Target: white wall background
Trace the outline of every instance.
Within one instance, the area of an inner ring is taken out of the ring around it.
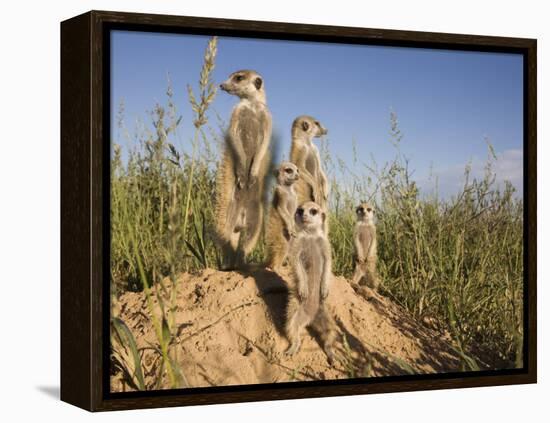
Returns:
[[[0,148],[0,179],[2,198],[0,209],[1,304],[0,379],[0,420],[21,421],[39,418],[54,421],[100,420],[105,421],[207,421],[218,419],[243,422],[256,420],[264,422],[300,419],[327,421],[405,421],[439,422],[492,421],[541,421],[550,416],[548,400],[550,370],[547,361],[549,312],[547,307],[549,267],[544,259],[549,252],[549,224],[539,218],[539,385],[380,395],[138,411],[92,415],[57,400],[59,373],[59,113],[59,22],[90,9],[111,10],[280,21],[396,29],[538,38],[538,87],[539,217],[549,216],[550,208],[548,191],[550,150],[544,125],[548,112],[550,56],[548,14],[542,1],[491,1],[467,0],[453,1],[399,0],[368,2],[341,0],[334,2],[279,0],[271,2],[244,0],[171,1],[161,0],[35,2],[16,0],[3,3],[2,12],[0,62],[1,139]]]

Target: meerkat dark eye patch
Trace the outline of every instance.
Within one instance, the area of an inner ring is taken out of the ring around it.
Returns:
[[[296,211],[296,215],[301,216],[303,216],[304,212],[304,209],[302,208],[298,208]]]
[[[302,128],[305,132],[306,131],[309,129],[309,123],[305,121],[303,121],[302,124]]]
[[[318,214],[318,210],[316,209],[311,209],[310,211],[310,215],[314,216]]]
[[[239,82],[241,82],[244,78],[244,76],[242,75],[235,75],[234,79],[233,77],[234,81]]]
[[[256,78],[254,82],[255,87],[259,90],[262,86],[263,82],[261,78]]]
[[[292,169],[291,168],[287,168],[286,167],[285,172],[289,174],[292,173]]]
[[[374,211],[370,208],[367,208],[367,212],[369,212]]]

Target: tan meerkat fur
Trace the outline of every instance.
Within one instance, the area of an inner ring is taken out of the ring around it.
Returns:
[[[283,162],[276,171],[277,184],[274,190],[273,198],[266,229],[267,266],[276,271],[279,271],[288,253],[289,243],[292,237],[295,237],[294,220],[294,216],[297,206],[297,198],[293,186],[299,178],[299,170],[295,164],[288,162]]]
[[[295,189],[297,193],[299,204],[308,201],[315,201],[323,210],[327,210],[328,188],[328,180],[322,168],[319,151],[317,147],[313,144],[313,139],[320,137],[328,133],[327,129],[321,125],[319,121],[310,116],[303,115],[296,118],[293,123],[291,132],[292,138],[290,157],[290,161],[298,166],[301,174],[300,181],[297,182]]]
[[[313,202],[306,202],[298,207],[295,214],[296,237],[291,240],[289,252],[289,261],[292,271],[294,285],[290,291],[287,315],[286,333],[290,344],[286,352],[289,355],[295,354],[300,348],[302,340],[302,334],[307,327],[311,326],[317,333],[321,339],[323,348],[330,364],[334,361],[334,353],[332,348],[337,334],[335,323],[327,309],[325,301],[329,293],[329,284],[332,276],[331,269],[331,249],[326,235],[323,230],[324,221],[327,217],[320,206]]]
[[[374,219],[375,211],[373,207],[367,203],[361,203],[356,209],[357,220],[355,225],[354,234],[355,260],[355,269],[352,281],[355,284],[362,286],[366,285],[375,290],[378,288],[379,280],[376,269],[377,261],[377,245],[376,228]]]
[[[223,267],[227,269],[238,267],[244,264],[246,256],[251,252],[258,240],[262,226],[264,209],[264,188],[266,175],[270,165],[269,145],[272,131],[272,118],[266,103],[265,89],[263,79],[256,71],[242,70],[232,73],[227,80],[220,85],[221,89],[232,95],[238,96],[240,100],[233,109],[228,130],[225,137],[226,144],[217,174],[216,212],[216,229],[218,241],[221,245],[224,263]]]

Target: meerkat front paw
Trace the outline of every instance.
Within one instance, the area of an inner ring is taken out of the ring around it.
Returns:
[[[309,293],[307,285],[304,284],[304,286],[299,287],[298,291],[298,295],[300,300],[303,301],[307,300]]]
[[[235,176],[236,180],[236,184],[239,189],[242,189],[244,185],[245,176],[245,172],[244,172],[241,170],[237,170]]]
[[[251,188],[252,187],[256,184],[258,180],[258,176],[252,173],[249,176],[247,186],[247,188]]]
[[[293,228],[287,228],[286,231],[289,237],[292,238],[296,238],[297,234],[296,230]]]
[[[320,295],[321,293],[321,299],[325,300],[328,296],[329,291],[328,286],[328,284],[324,283],[321,286]]]

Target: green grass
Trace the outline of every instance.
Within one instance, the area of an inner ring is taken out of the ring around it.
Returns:
[[[464,186],[452,197],[438,196],[436,180],[431,193],[420,192],[399,146],[405,141],[399,128],[396,115],[392,111],[389,118],[390,141],[395,147],[395,160],[381,165],[371,158],[366,164],[356,160],[352,169],[332,153],[328,142],[323,143],[321,153],[331,184],[329,204],[330,236],[333,252],[333,272],[350,278],[353,268],[352,234],[354,221],[354,206],[361,200],[367,199],[375,205],[378,217],[379,269],[383,293],[406,309],[417,319],[434,318],[451,336],[454,347],[464,358],[464,369],[513,367],[522,365],[523,321],[523,202],[515,197],[512,185],[498,186],[495,182],[494,164],[497,159],[490,144],[484,177],[475,179],[467,165],[464,171]],[[172,86],[168,83],[166,105],[156,105],[151,116],[155,131],[140,130],[128,137],[128,156],[123,161],[120,147],[115,141],[111,170],[111,223],[112,227],[111,266],[112,292],[115,297],[128,290],[145,291],[147,296],[158,295],[162,315],[157,316],[149,309],[158,335],[164,371],[168,372],[172,386],[182,382],[181,369],[173,369],[169,343],[173,323],[171,313],[177,288],[176,275],[184,271],[193,272],[206,267],[217,267],[221,259],[214,241],[214,224],[215,178],[223,125],[212,126],[209,109],[215,104],[216,91],[210,77],[216,57],[216,42],[213,38],[207,46],[196,94],[188,87],[189,106],[195,112],[194,135],[185,149],[175,148],[179,127],[183,124],[174,103]],[[174,288],[169,298],[161,298],[153,288],[166,277],[170,278]],[[263,262],[266,246],[262,238],[252,256],[252,261]],[[134,384],[140,384],[139,372],[134,369]],[[123,133],[123,104],[118,118]],[[132,354],[137,365],[140,361]]]
[[[402,141],[402,135],[398,128],[396,116],[393,112],[390,116],[391,141],[396,147],[396,159],[379,168],[376,164],[365,165],[366,176],[356,177],[343,166],[338,169],[340,178],[367,183],[353,183],[347,188],[334,182],[331,201],[330,232],[334,255],[334,273],[350,277],[353,270],[351,236],[353,228],[353,205],[361,198],[370,198],[378,211],[379,268],[383,291],[419,319],[426,317],[435,318],[449,331],[456,346],[460,351],[475,355],[490,367],[513,367],[522,365],[523,320],[523,202],[514,196],[514,189],[509,183],[500,188],[496,185],[494,169],[496,158],[490,144],[483,178],[474,179],[468,166],[464,169],[464,186],[453,198],[440,198],[436,192],[430,195],[421,195],[408,167],[408,160],[400,153],[399,145]]]

